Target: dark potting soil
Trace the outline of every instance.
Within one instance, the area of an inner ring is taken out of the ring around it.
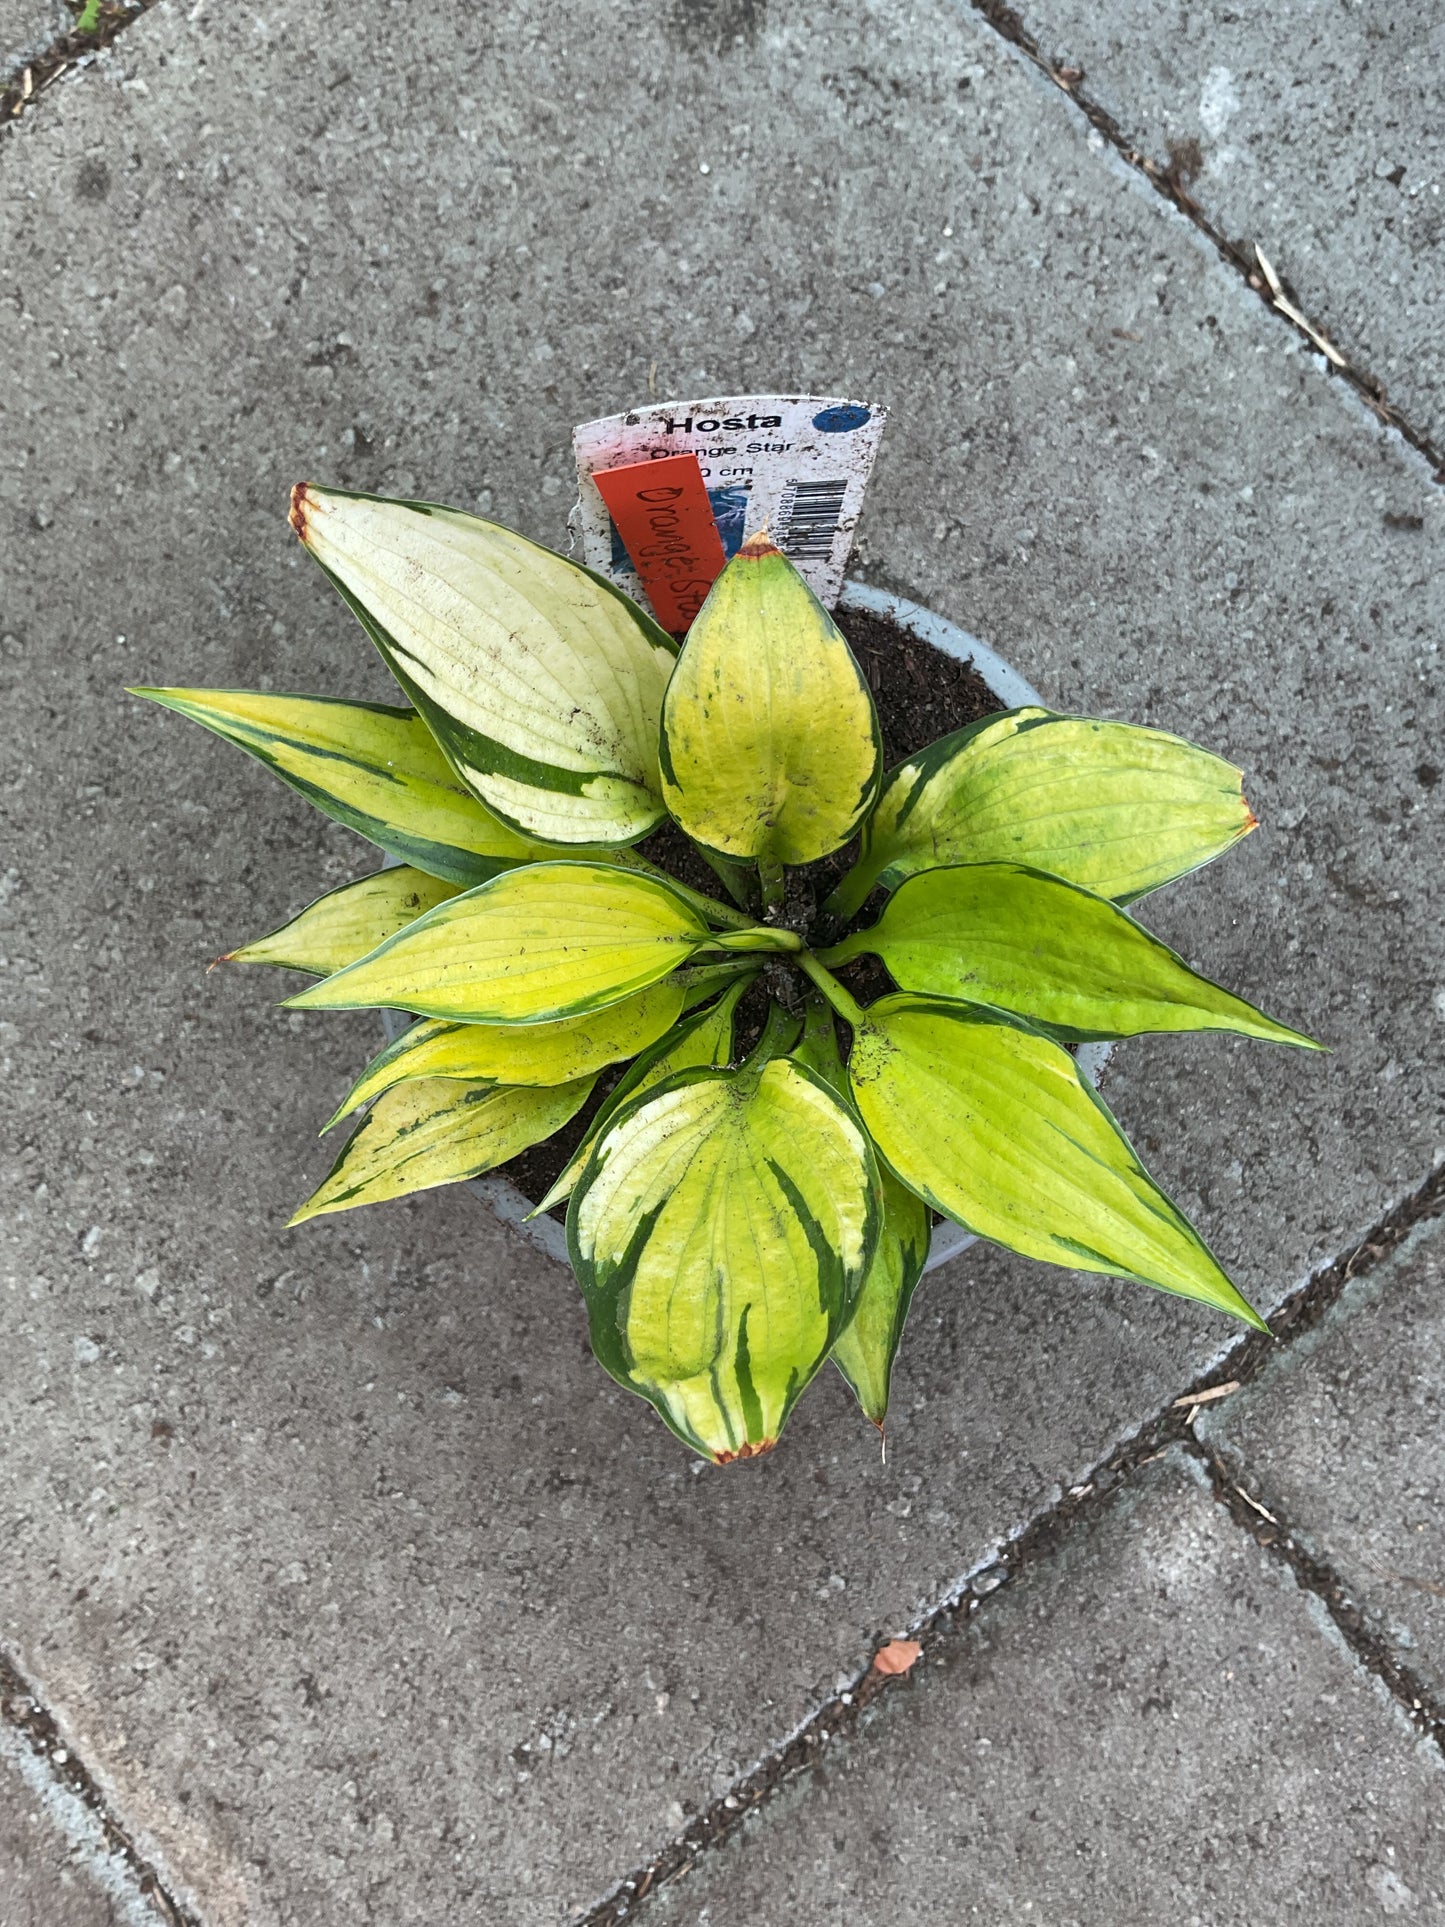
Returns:
[[[868,682],[878,711],[886,770],[938,739],[1004,707],[970,662],[960,662],[919,641],[891,621],[868,612],[844,610],[836,615]],[[565,1168],[591,1120],[626,1068],[618,1065],[603,1073],[585,1106],[563,1130],[498,1168],[527,1198],[540,1198]],[[638,851],[691,887],[721,899],[725,892],[716,875],[676,827],[669,825],[638,844]],[[804,908],[821,903],[855,859],[856,843],[789,879],[804,890]],[[853,995],[865,1004],[895,987],[878,958],[864,957],[836,971]],[[756,981],[739,1004],[736,1023],[737,1050],[743,1055],[760,1034],[769,999],[761,980]],[[876,893],[852,921],[829,929],[824,940],[834,943],[852,929],[875,921],[881,899]],[[565,1219],[565,1204],[549,1215]]]

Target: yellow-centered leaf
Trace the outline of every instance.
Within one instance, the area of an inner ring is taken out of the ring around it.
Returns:
[[[592,862],[539,863],[514,870],[433,910],[353,965],[288,1000],[287,1007],[300,1009],[395,1008],[466,1023],[546,1024],[604,1008],[668,976],[698,949],[716,941],[697,910],[661,879]]]
[[[289,1221],[293,1226],[315,1217],[475,1177],[493,1169],[560,1129],[585,1102],[596,1079],[589,1077],[558,1087],[521,1089],[461,1084],[450,1080],[422,1079],[401,1084],[384,1094],[346,1144],[326,1180]]]
[[[852,835],[877,793],[881,763],[879,731],[871,695],[846,640],[791,563],[763,537],[752,538],[717,580],[692,626],[666,692],[662,732],[663,792],[669,809],[690,836],[721,856],[758,862],[765,868],[809,863],[839,847]]]
[[[1029,1256],[1085,1270],[1116,1274],[1202,1301],[1263,1327],[1194,1229],[1145,1171],[1115,1122],[1063,1046],[1001,1012],[902,992],[873,1003],[855,1034],[849,1061],[850,1082],[861,1116],[882,1154],[906,1184],[941,1212],[978,1234]]]
[[[1024,708],[993,717],[938,741],[889,773],[877,808],[865,828],[860,858],[827,905],[837,915],[853,915],[877,882],[891,888],[908,875],[944,864],[1016,862],[1081,885],[1101,896],[1125,903],[1212,860],[1256,826],[1243,794],[1241,773],[1222,759],[1163,731]]]
[[[1318,1048],[1310,1039],[1266,1016],[1243,1000],[1197,974],[1109,899],[1015,863],[943,866],[916,875],[901,883],[875,926],[852,935],[820,958],[829,967],[869,952],[880,956],[901,988],[996,1006],[1033,1019],[1074,1039],[1113,1038],[1156,1032],[1231,1031],[1273,1042]]]
[[[866,1416],[882,1430],[887,1412],[891,1375],[914,1291],[922,1275],[932,1238],[929,1208],[880,1162],[882,1211],[878,1246],[862,1288],[853,1318],[834,1345],[832,1357]]]
[[[138,688],[131,691],[195,721],[250,754],[327,814],[404,862],[468,887],[547,852],[491,815],[454,775],[421,717],[411,709],[314,697],[225,690]]]
[[[416,1078],[439,1078],[517,1086],[547,1086],[570,1082],[637,1054],[670,1030],[683,1010],[685,989],[674,977],[594,1013],[553,1023],[496,1025],[425,1019],[417,1023],[371,1062],[326,1127],[401,1082]]]
[[[569,1249],[589,1308],[594,1352],[615,1378],[650,1401],[674,1431],[701,1453],[720,1462],[754,1455],[771,1447],[795,1402],[850,1317],[877,1244],[877,1174],[868,1140],[856,1118],[817,1075],[784,1056],[757,1070],[683,1072],[618,1113],[601,1135],[568,1207]]]
[[[330,576],[427,723],[456,772],[492,811],[524,835],[562,844],[620,845],[637,840],[664,818],[657,771],[658,721],[676,646],[655,623],[600,576],[496,524],[444,507],[297,485],[290,518],[302,541]]]

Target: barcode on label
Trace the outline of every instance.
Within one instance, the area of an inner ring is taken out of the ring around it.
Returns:
[[[797,481],[784,502],[780,529],[774,536],[777,547],[792,559],[823,559],[829,556],[843,510],[846,480],[830,481]]]

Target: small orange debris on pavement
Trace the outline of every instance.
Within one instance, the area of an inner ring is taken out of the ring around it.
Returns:
[[[907,1674],[922,1655],[922,1645],[915,1640],[893,1639],[884,1644],[875,1655],[872,1664],[873,1672],[886,1676],[897,1676]]]

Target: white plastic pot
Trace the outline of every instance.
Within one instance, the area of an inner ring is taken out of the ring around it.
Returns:
[[[839,608],[864,611],[889,621],[940,653],[971,664],[1006,709],[1042,704],[1043,700],[1030,684],[987,646],[945,618],[901,597],[850,580],[843,588]],[[502,1220],[515,1226],[540,1249],[563,1264],[568,1263],[564,1227],[550,1215],[528,1220],[533,1203],[506,1177],[493,1174],[470,1181],[469,1186]],[[926,1270],[933,1270],[975,1242],[975,1235],[954,1224],[941,1223],[934,1228]],[[1083,1073],[1096,1083],[1113,1046],[1106,1042],[1079,1045],[1076,1056]],[[411,1021],[404,1013],[388,1011],[381,1014],[388,1041],[394,1041]]]

